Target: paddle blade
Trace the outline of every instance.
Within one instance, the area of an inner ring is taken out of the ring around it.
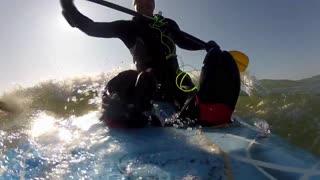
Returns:
[[[240,72],[244,72],[247,68],[249,63],[249,57],[243,53],[239,51],[229,51],[229,52],[232,56],[236,62],[239,70]]]

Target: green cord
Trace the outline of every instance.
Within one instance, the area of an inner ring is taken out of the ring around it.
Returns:
[[[168,24],[168,22],[164,22],[165,19],[164,18],[160,19],[158,15],[155,15],[154,18],[155,20],[151,26],[151,24],[148,26],[159,31],[160,33],[160,39],[162,44],[168,49],[169,53],[170,54],[166,56],[166,60],[167,60],[173,57],[176,57],[176,48],[175,45],[173,50],[163,41],[163,37],[167,38],[173,44],[175,44],[173,40],[169,37],[165,35],[164,34],[159,28],[167,24]],[[177,88],[186,93],[194,91],[198,89],[198,88],[199,87],[195,86],[191,89],[186,90],[182,88],[182,85],[185,78],[188,74],[180,70],[178,72],[177,70],[176,83]],[[184,74],[180,82],[179,84],[178,81],[179,77],[183,74]]]
[[[169,55],[166,55],[166,60],[167,60],[173,57],[176,57],[176,50],[175,45],[173,50],[163,41],[163,37],[167,38],[173,45],[174,43],[174,41],[169,37],[165,35],[164,34],[159,28],[167,24],[168,24],[168,22],[164,22],[165,19],[164,18],[160,19],[157,15],[153,16],[156,18],[154,18],[155,20],[154,22],[151,26],[151,24],[148,26],[159,31],[160,33],[161,43],[168,49],[169,53]]]
[[[182,84],[185,78],[188,74],[186,72],[180,71],[176,77],[176,85],[178,88],[179,89],[184,92],[189,93],[187,92],[192,92],[198,89],[197,85],[196,87],[195,85],[193,88],[186,90],[182,88]],[[183,74],[184,74],[180,82],[180,84],[179,86],[178,81],[179,77]]]

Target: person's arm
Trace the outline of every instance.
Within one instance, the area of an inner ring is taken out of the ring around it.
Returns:
[[[213,48],[214,49],[220,50],[220,48],[218,44],[214,41],[209,41],[204,45],[198,43],[184,35],[185,34],[181,32],[179,27],[176,22],[170,19],[168,19],[167,18],[169,27],[172,29],[173,39],[174,41],[180,48],[188,50],[206,50],[207,52]]]
[[[172,37],[177,46],[183,49],[190,50],[204,50],[205,48],[201,45],[188,38],[182,33],[181,32],[179,27],[176,22],[170,19],[167,19],[169,28],[171,28]]]
[[[62,14],[63,14],[65,18],[72,27],[76,27],[78,28],[85,33],[90,36],[108,38],[112,38],[114,37],[123,39],[123,38],[129,30],[128,31],[129,26],[127,25],[129,25],[128,21],[123,21],[125,20],[120,21],[108,22],[95,22],[90,19],[79,12],[77,8],[75,6],[73,2],[73,0],[60,0],[62,8],[63,8]]]

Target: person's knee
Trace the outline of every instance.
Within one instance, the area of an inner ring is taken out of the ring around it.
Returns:
[[[211,49],[206,55],[204,60],[203,63],[205,65],[209,64],[216,63],[221,60],[223,53],[224,52],[218,49]]]
[[[134,70],[128,70],[121,72],[107,83],[106,90],[107,91],[112,94],[115,93],[117,93],[120,97],[124,97],[134,88],[138,74],[138,72]]]
[[[230,54],[225,51],[220,53],[215,51],[211,51],[207,54],[204,65],[202,69],[200,81],[200,88],[198,94],[198,96],[201,102],[207,104],[221,103],[228,106],[232,111],[236,104],[239,95],[240,89],[240,75],[236,64],[234,60]]]
[[[151,106],[151,102],[153,99],[155,95],[157,88],[157,84],[156,79],[152,72],[150,71],[144,71],[139,74],[137,78],[134,90],[134,97],[135,101],[134,103],[139,110],[143,111],[149,109]]]
[[[137,78],[135,83],[135,87],[144,86],[145,88],[156,89],[157,82],[154,74],[151,68],[145,71],[141,72],[137,75]]]

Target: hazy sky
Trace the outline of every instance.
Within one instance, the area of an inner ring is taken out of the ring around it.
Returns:
[[[236,49],[245,52],[251,59],[249,71],[260,79],[266,78],[279,79],[298,79],[320,74],[320,60],[319,56],[320,48],[320,0],[314,0],[188,0],[156,0],[157,7],[156,11],[162,10],[164,16],[176,20],[181,29],[206,41],[214,40],[224,49],[229,50]],[[77,29],[69,27],[61,14],[61,8],[58,0],[1,0],[0,11],[0,92],[16,83],[28,84],[51,78],[71,77],[77,75],[105,72],[117,67],[128,68],[133,61],[129,52],[119,39],[106,39],[89,37]],[[122,13],[82,0],[76,0],[75,3],[81,12],[95,21],[111,21],[121,19],[130,19],[131,17]],[[190,51],[178,50],[178,54],[183,62],[200,69],[202,61],[205,55],[205,51]],[[128,8],[132,8],[132,0],[110,0]]]

